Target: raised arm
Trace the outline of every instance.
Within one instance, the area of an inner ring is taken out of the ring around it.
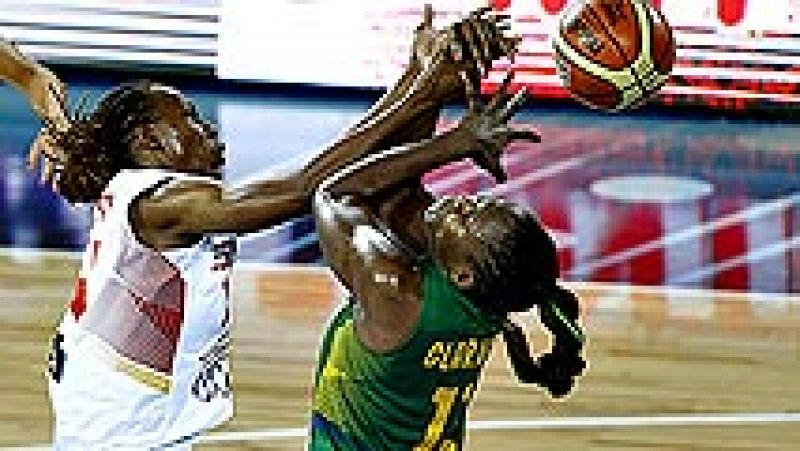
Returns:
[[[509,26],[505,23],[507,16],[492,14],[490,7],[480,8],[443,30],[436,30],[433,26],[434,13],[430,4],[424,4],[422,23],[415,29],[408,63],[404,72],[395,84],[370,109],[362,118],[343,134],[354,134],[375,120],[406,103],[403,99],[412,96],[427,97],[434,102],[446,102],[463,98],[464,88],[461,76],[465,73],[473,84],[478,84],[481,78],[486,76],[494,60],[503,57],[513,58],[519,40],[515,37],[506,37],[503,33]],[[435,83],[421,84],[417,80],[421,74],[423,79],[430,78]]]
[[[70,126],[66,109],[66,86],[53,73],[33,59],[20,52],[16,45],[8,41],[0,39],[0,77],[13,85],[24,93],[28,99],[33,110],[46,125],[42,130],[33,144],[29,153],[29,168],[35,169],[41,156],[45,156],[45,162],[42,167],[43,179],[48,181],[52,176],[56,160],[62,159],[61,153],[51,145],[49,134],[53,129],[63,130]]]
[[[393,245],[378,246],[392,255],[397,250],[408,250],[408,244],[401,238],[414,234],[411,218],[391,231],[378,219],[381,215],[380,206],[376,199],[401,190],[413,189],[413,185],[427,171],[448,162],[481,155],[497,160],[508,143],[513,140],[539,141],[538,135],[531,131],[511,129],[505,125],[524,99],[524,91],[512,97],[506,93],[509,78],[501,87],[491,104],[485,108],[473,101],[467,114],[454,129],[424,141],[394,148],[362,158],[323,182],[314,197],[314,212],[320,237],[327,261],[347,284],[352,284],[363,266],[364,250],[358,246],[370,241],[355,238],[360,232],[363,237],[394,236]],[[403,204],[397,204],[392,208],[402,208]]]
[[[354,156],[362,153],[383,142],[410,142],[432,134],[442,105],[433,104],[429,109],[417,112],[413,104],[406,104],[393,115],[386,115],[375,123],[375,128],[368,128],[344,138],[338,145],[313,160],[300,170],[280,178],[260,180],[231,189],[224,189],[221,184],[194,182],[171,186],[139,201],[135,209],[135,220],[143,238],[156,248],[169,248],[179,246],[194,239],[197,235],[216,232],[247,233],[275,226],[285,220],[311,212],[311,193],[324,177],[337,168],[346,164]],[[176,143],[166,135],[157,139],[168,152],[177,153],[179,149],[168,149]],[[405,126],[396,130],[392,130],[398,122],[405,122]]]
[[[308,162],[300,170],[276,180],[261,180],[227,192],[214,185],[184,185],[141,202],[139,218],[144,230],[153,231],[159,238],[167,236],[166,242],[175,242],[177,237],[213,232],[251,232],[276,225],[286,219],[310,212],[310,197],[319,184],[346,165],[380,149],[418,140],[432,133],[444,102],[465,87],[462,79],[470,79],[484,72],[493,59],[513,53],[517,41],[503,35],[500,22],[495,17],[488,17],[484,8],[442,32],[434,32],[430,26],[431,17],[428,12],[421,28],[434,37],[424,46],[418,30],[414,64],[410,64],[400,82],[357,124]],[[449,52],[451,42],[462,43],[475,56],[454,61]],[[466,42],[480,42],[472,47],[467,46]]]
[[[418,317],[421,284],[416,252],[408,238],[422,230],[420,220],[430,197],[420,189],[419,179],[422,174],[439,165],[462,158],[488,154],[496,159],[511,139],[538,140],[536,133],[510,130],[504,126],[522,99],[522,95],[514,97],[505,94],[506,82],[489,108],[483,109],[475,102],[470,102],[470,110],[455,129],[421,142],[398,147],[362,158],[326,180],[314,195],[314,212],[319,239],[327,262],[359,302],[361,315],[357,332],[364,344],[377,351],[389,351],[404,342]],[[399,213],[397,222],[384,221],[387,211]]]
[[[310,193],[324,180],[346,165],[374,152],[429,137],[432,132],[440,110],[445,103],[463,97],[466,91],[465,79],[475,87],[487,73],[493,61],[503,57],[513,58],[518,42],[518,38],[505,36],[505,16],[489,15],[489,8],[480,8],[443,30],[437,32],[432,25],[433,10],[426,4],[422,22],[415,32],[411,59],[399,81],[355,124],[310,161],[303,170],[301,184]]]
[[[13,43],[0,39],[0,76],[21,90],[27,96],[34,111],[39,117],[46,121],[53,121],[58,125],[64,125],[65,118],[65,86],[54,74],[31,58],[21,53]]]
[[[526,95],[524,88],[512,96],[507,91],[513,75],[509,73],[490,103],[484,108],[480,103],[480,99],[474,91],[470,89],[469,110],[456,127],[433,138],[369,155],[331,176],[320,185],[319,191],[329,193],[334,196],[353,195],[372,197],[410,180],[417,180],[428,171],[449,162],[467,158],[476,159],[493,168],[499,167],[500,156],[508,143],[515,140],[539,141],[539,136],[533,130],[524,130],[508,127],[508,122],[522,104]]]

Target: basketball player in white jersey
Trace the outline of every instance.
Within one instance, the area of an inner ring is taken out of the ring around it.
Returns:
[[[70,202],[92,203],[93,224],[72,299],[52,343],[50,388],[56,420],[55,443],[56,449],[171,449],[187,447],[204,431],[220,424],[232,415],[228,360],[229,328],[228,280],[238,234],[257,231],[310,211],[310,194],[320,182],[354,159],[394,144],[401,129],[404,141],[415,134],[407,131],[438,110],[443,102],[463,92],[462,78],[482,76],[494,59],[514,52],[517,40],[504,37],[500,21],[480,10],[442,32],[433,31],[429,8],[416,34],[411,63],[396,85],[365,116],[330,147],[299,170],[280,179],[258,181],[231,193],[219,184],[224,152],[212,126],[199,117],[193,105],[173,89],[146,81],[122,86],[105,95],[90,116],[71,119],[67,127],[47,129],[32,150],[32,162],[45,155],[44,177],[54,176],[57,191]],[[427,125],[418,135],[431,135]]]

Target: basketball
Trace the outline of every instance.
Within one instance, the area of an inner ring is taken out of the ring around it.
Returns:
[[[676,46],[671,29],[662,13],[646,0],[577,0],[566,9],[559,22],[559,28],[553,39],[557,69],[565,87],[575,99],[591,108],[614,112],[637,108],[650,98],[667,82],[676,57]]]

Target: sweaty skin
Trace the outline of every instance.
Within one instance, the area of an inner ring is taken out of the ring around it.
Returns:
[[[157,251],[188,246],[196,242],[199,236],[209,233],[248,233],[270,227],[290,218],[310,213],[313,190],[328,177],[346,165],[375,151],[431,134],[439,108],[444,102],[457,98],[464,90],[464,79],[475,79],[485,75],[494,59],[513,56],[518,40],[503,35],[504,19],[488,14],[488,8],[479,9],[440,32],[432,27],[433,11],[427,5],[422,23],[415,32],[411,59],[406,70],[395,85],[356,123],[299,170],[276,179],[262,180],[228,191],[217,183],[201,181],[183,181],[142,197],[132,208],[132,221],[140,237]],[[131,151],[134,164],[142,168],[157,168],[219,177],[222,148],[211,125],[196,121],[183,104],[166,95],[163,103],[155,108],[159,121],[136,130]],[[45,128],[29,153],[30,167],[34,170],[41,155],[45,157],[43,179],[52,181],[57,165],[68,164],[69,157],[49,143]],[[33,63],[38,72],[50,73]],[[11,74],[7,78],[19,81],[19,76]]]
[[[494,59],[513,54],[517,41],[503,36],[496,18],[485,14],[486,8],[477,11],[442,32],[432,29],[432,10],[427,6],[423,20],[415,35],[411,62],[397,84],[360,121],[301,169],[280,179],[260,181],[227,193],[219,185],[197,183],[181,185],[143,200],[135,207],[134,222],[142,237],[158,250],[184,246],[194,241],[201,234],[219,232],[251,232],[272,226],[284,220],[310,212],[311,206],[309,200],[315,188],[324,180],[347,164],[373,152],[431,133],[440,107],[446,101],[456,97],[464,90],[463,79],[483,74]],[[471,49],[471,54],[456,61],[451,54],[451,44],[455,42],[462,43],[462,47]],[[206,139],[208,146],[215,146],[213,140]]]
[[[419,178],[428,170],[451,161],[488,155],[496,160],[508,143],[515,140],[538,141],[538,135],[530,131],[515,130],[505,126],[522,101],[522,94],[512,97],[505,93],[511,78],[507,77],[489,108],[481,108],[473,100],[469,111],[456,128],[430,139],[370,155],[341,171],[322,184],[314,198],[314,213],[320,240],[327,262],[359,302],[361,316],[356,319],[358,336],[373,349],[381,352],[394,349],[408,337],[420,313],[421,286],[415,254],[433,254],[423,221],[423,213],[433,200],[419,186]],[[480,246],[479,240],[462,240],[465,246]],[[442,233],[454,233],[447,227],[441,227]]]

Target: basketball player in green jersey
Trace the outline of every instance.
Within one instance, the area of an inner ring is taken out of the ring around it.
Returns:
[[[578,322],[578,302],[573,294],[557,285],[558,267],[554,244],[534,216],[522,208],[491,197],[447,197],[435,201],[420,187],[420,175],[438,165],[465,157],[486,161],[496,177],[503,178],[498,158],[509,141],[539,141],[534,132],[506,127],[525,94],[507,95],[510,75],[486,109],[472,93],[469,110],[457,127],[438,136],[371,155],[337,173],[320,185],[313,202],[318,234],[328,263],[352,295],[326,325],[315,376],[309,450],[457,450],[463,447],[467,409],[478,388],[479,375],[488,358],[496,335],[503,333],[515,373],[522,382],[539,384],[556,397],[567,395],[586,364],[581,357],[583,334]],[[523,331],[507,318],[510,313],[526,311],[535,306],[554,339],[552,349],[538,359],[531,357]],[[418,128],[431,130],[420,122]]]
[[[146,169],[209,176],[146,189],[131,202],[125,221],[149,255],[194,247],[204,236],[222,233],[245,233],[276,225],[283,220],[310,210],[310,195],[320,182],[354,159],[364,158],[373,149],[391,145],[389,137],[396,129],[416,129],[408,136],[431,132],[413,127],[416,121],[437,116],[441,102],[464,92],[459,72],[484,74],[490,62],[512,50],[514,43],[504,38],[495,20],[476,13],[441,33],[431,28],[429,11],[425,21],[416,34],[412,61],[396,86],[358,123],[344,133],[336,143],[315,157],[304,169],[276,180],[258,180],[242,189],[231,192],[209,178],[219,178],[224,155],[211,125],[203,121],[190,101],[173,89],[152,83],[124,85],[104,97],[93,112],[84,117],[68,118],[63,128],[48,123],[30,154],[31,167],[36,168],[41,156],[45,157],[43,167],[45,180],[55,176],[55,186],[63,197],[72,202],[91,202],[96,200],[114,176],[121,171]],[[117,443],[136,435],[127,429],[143,424],[137,415],[152,412],[132,411],[130,417],[121,419],[119,428],[109,423],[105,426],[115,430]],[[65,362],[79,362],[60,346],[63,340],[54,340],[53,383],[61,379]],[[75,317],[83,314],[86,303],[76,302],[68,314]],[[118,398],[101,400],[109,405],[116,402],[126,406],[125,392]],[[62,96],[57,106],[66,118],[66,105]],[[69,431],[70,439],[83,440],[82,434]],[[82,409],[81,415],[94,418],[93,411]],[[81,289],[76,289],[76,300],[85,298]],[[180,394],[174,399],[188,399]]]

